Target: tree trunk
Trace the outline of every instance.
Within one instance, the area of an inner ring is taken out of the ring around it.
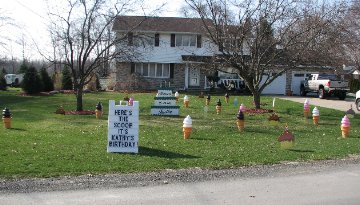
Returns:
[[[81,97],[83,97],[82,93],[83,95],[83,90],[82,86],[79,86],[76,92],[77,106],[77,111],[83,111],[83,98]]]
[[[258,91],[254,91],[252,92],[253,96],[253,99],[256,109],[260,109],[260,97],[261,93]]]

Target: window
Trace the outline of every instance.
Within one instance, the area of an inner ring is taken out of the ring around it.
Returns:
[[[176,35],[175,44],[177,46],[189,46],[193,47],[197,46],[197,37],[198,39],[197,35],[182,34],[178,34]]]
[[[134,33],[130,32],[127,34],[128,36],[127,35],[128,39],[128,46],[132,46],[133,44],[133,34]]]
[[[159,46],[160,36],[157,32],[155,35],[155,47],[158,47]]]
[[[165,64],[147,63],[137,63],[135,66],[135,72],[145,77],[156,78],[170,78],[170,64]]]

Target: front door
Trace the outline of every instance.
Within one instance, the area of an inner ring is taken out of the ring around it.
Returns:
[[[195,67],[190,67],[189,76],[189,86],[200,86],[200,69]]]

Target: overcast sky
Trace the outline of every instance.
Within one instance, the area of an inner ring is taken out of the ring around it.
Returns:
[[[49,42],[49,38],[46,25],[47,23],[47,10],[48,12],[46,1],[50,3],[53,1],[64,1],[62,0],[0,0],[0,16],[4,16],[12,18],[14,23],[16,24],[16,27],[7,25],[0,25],[0,42],[2,43],[6,41],[1,39],[7,38],[6,45],[3,45],[0,49],[0,57],[3,57],[5,53],[7,57],[11,58],[11,56],[22,59],[22,42],[25,42],[25,58],[35,59],[40,58],[34,45],[35,41],[39,46],[43,46]],[[184,3],[184,0],[144,0],[147,7],[151,7],[155,8],[163,3],[166,3],[164,10],[159,16],[170,16],[174,17],[181,16],[179,10]]]

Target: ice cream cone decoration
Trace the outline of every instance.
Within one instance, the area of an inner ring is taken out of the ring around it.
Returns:
[[[122,99],[125,101],[129,101],[128,93],[126,93],[124,98]]]
[[[313,119],[313,123],[314,125],[318,125],[320,115],[319,111],[317,107],[315,107],[312,112]]]
[[[348,118],[354,118],[355,114],[355,112],[352,108],[352,104],[350,108],[350,109],[346,111],[346,116],[347,114]]]
[[[216,105],[216,113],[218,114],[222,113],[221,112],[222,107],[221,109],[221,103],[220,99],[219,99]]]
[[[279,124],[280,118],[274,111],[268,119],[270,124],[275,125]]]
[[[241,112],[245,113],[245,109],[246,109],[244,104],[242,103],[239,108],[239,111],[243,111]]]
[[[204,93],[202,92],[200,92],[199,98],[204,98]]]
[[[176,102],[178,102],[179,98],[179,94],[176,90],[175,94]]]
[[[183,121],[183,133],[184,139],[189,139],[190,135],[192,131],[192,120],[190,116],[188,115]]]
[[[225,101],[227,105],[229,102],[229,94],[227,92],[225,95]]]
[[[11,119],[12,121],[11,115],[12,115],[9,109],[7,108],[5,108],[2,113],[2,118],[4,125],[4,126],[6,129],[10,129],[11,127]]]
[[[309,115],[310,109],[309,101],[307,98],[304,103],[304,117],[307,119]]]
[[[233,103],[236,108],[238,104],[238,99],[239,98],[235,97]]]
[[[348,138],[348,137],[350,133],[350,121],[348,117],[347,116],[346,114],[342,119],[341,124],[342,137],[344,138]]]
[[[291,132],[289,132],[287,124],[285,127],[285,131],[284,132],[278,139],[278,140],[280,143],[281,150],[282,149],[289,149],[293,147],[294,145],[295,139]]]
[[[210,106],[209,105],[211,97],[209,94],[206,99],[206,106]]]
[[[239,131],[243,131],[244,129],[244,115],[242,111],[239,111],[237,115],[237,118],[236,123]]]
[[[132,97],[131,96],[128,102],[128,105],[131,106],[133,106],[134,98]]]
[[[189,106],[189,98],[186,94],[184,97],[184,106],[187,107]]]
[[[97,119],[100,119],[102,116],[102,104],[99,102],[96,107],[95,114]]]

